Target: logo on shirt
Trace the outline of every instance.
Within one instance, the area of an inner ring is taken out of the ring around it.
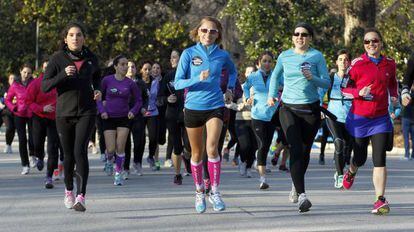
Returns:
[[[192,58],[192,64],[196,66],[200,66],[203,62],[204,61],[200,58],[202,57],[196,56]]]
[[[113,93],[117,93],[118,91],[118,89],[116,88],[112,88],[109,90]]]

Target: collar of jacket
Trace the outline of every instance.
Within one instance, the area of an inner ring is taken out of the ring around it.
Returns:
[[[218,47],[218,45],[214,43],[214,44],[211,45],[206,48],[205,46],[200,43],[202,42],[198,42],[197,44],[197,48],[204,52],[207,55],[209,55],[213,53]]]

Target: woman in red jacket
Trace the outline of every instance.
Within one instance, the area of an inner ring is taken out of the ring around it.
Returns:
[[[31,121],[31,113],[28,107],[25,102],[27,88],[32,80],[32,69],[30,65],[24,63],[20,70],[20,74],[9,88],[5,102],[8,108],[14,116],[14,122],[18,135],[19,146],[19,150],[21,161],[23,168],[21,175],[27,175],[30,170],[29,164],[28,149],[27,144],[29,144],[29,151],[31,158],[31,163],[36,163],[35,162],[31,128],[32,128]],[[41,162],[37,162],[37,166],[39,170],[43,170],[43,166]],[[26,128],[26,124],[28,127],[29,133],[29,141],[27,141]],[[30,166],[34,167],[33,164]]]
[[[32,113],[32,124],[33,138],[35,154],[38,155],[39,163],[43,163],[44,155],[44,146],[46,137],[47,135],[47,151],[48,157],[45,184],[45,188],[54,188],[52,178],[54,169],[58,167],[58,156],[59,140],[55,122],[56,114],[55,114],[57,94],[56,89],[55,89],[45,94],[41,89],[41,84],[43,77],[43,73],[37,79],[33,80],[27,89],[26,104]]]
[[[396,102],[398,98],[396,75],[396,65],[394,60],[381,54],[383,46],[383,40],[379,31],[373,28],[365,30],[364,37],[364,48],[366,52],[358,58],[354,59],[349,70],[349,77],[343,81],[343,95],[355,98],[352,106],[346,120],[346,128],[350,134],[354,137],[354,155],[351,163],[349,169],[344,176],[343,185],[344,189],[350,189],[354,181],[358,168],[365,164],[367,157],[367,148],[371,140],[372,147],[372,157],[374,165],[373,174],[373,179],[376,195],[376,201],[371,212],[375,214],[385,214],[389,212],[389,206],[384,196],[387,176],[386,165],[386,151],[390,151],[392,147],[393,128],[388,111],[389,94],[392,101]]]

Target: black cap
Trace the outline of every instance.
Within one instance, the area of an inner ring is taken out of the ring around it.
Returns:
[[[305,28],[312,37],[314,37],[314,33],[313,29],[311,25],[305,22],[298,22],[300,23],[296,24],[295,29],[299,27],[301,27]]]

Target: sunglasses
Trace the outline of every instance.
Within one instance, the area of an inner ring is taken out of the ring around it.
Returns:
[[[304,37],[308,37],[309,35],[309,33],[301,33],[297,32],[292,35],[298,37],[299,36]]]
[[[203,33],[209,33],[214,35],[219,33],[220,32],[216,29],[201,28],[199,30]]]
[[[364,40],[364,44],[370,44],[371,42],[374,43],[378,43],[381,41],[379,39],[375,38],[376,39]]]

